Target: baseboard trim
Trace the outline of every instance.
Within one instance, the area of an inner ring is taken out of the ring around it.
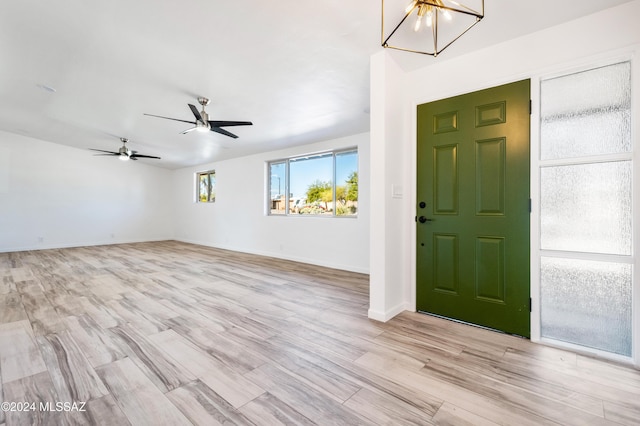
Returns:
[[[397,315],[405,311],[410,311],[411,309],[408,302],[403,302],[392,308],[385,311],[379,311],[371,309],[368,310],[368,317],[371,319],[382,322],[386,322],[390,320]]]
[[[232,246],[229,246],[221,244],[214,244],[195,240],[176,238],[175,241],[215,248],[243,253],[251,254],[303,263],[318,266],[352,272],[365,274],[369,274],[369,270],[364,268],[355,267],[350,265],[338,264],[329,262],[315,261],[317,260],[302,257],[286,255],[282,253],[276,253],[267,251],[253,250],[248,250]]]
[[[0,253],[6,253],[27,251],[46,250],[72,248],[112,245],[141,243],[150,242],[170,241],[175,239],[169,237],[164,238],[150,239],[131,239],[115,240],[113,239],[101,241],[87,242],[81,242],[58,244],[45,244],[41,243],[36,245],[17,247],[0,247]]]

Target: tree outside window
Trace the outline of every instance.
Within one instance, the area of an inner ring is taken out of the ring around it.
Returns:
[[[343,216],[356,216],[358,209],[358,186],[357,151],[348,151],[337,153],[335,162],[336,166],[336,215]]]

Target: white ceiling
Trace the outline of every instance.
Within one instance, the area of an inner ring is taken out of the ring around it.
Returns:
[[[92,148],[118,150],[120,137],[130,138],[130,148],[144,154],[161,156],[163,160],[140,160],[160,167],[177,168],[365,132],[369,130],[369,57],[380,48],[380,4],[379,0],[283,0],[265,1],[179,0],[111,0],[103,2],[80,0],[1,0],[0,5],[0,130],[11,132],[84,149]],[[411,70],[629,1],[625,0],[485,0],[485,19],[437,58],[402,52],[392,52],[404,70]],[[196,104],[198,95],[213,99],[207,109],[211,120],[251,120],[254,126],[227,128],[240,137],[235,140],[212,132],[179,134],[191,125],[142,115],[147,113],[192,120],[187,104]]]

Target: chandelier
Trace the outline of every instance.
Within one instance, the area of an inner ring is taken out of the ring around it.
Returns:
[[[439,54],[484,18],[484,0],[464,0],[465,4],[452,0],[413,0],[407,5],[405,0],[382,0],[382,47],[435,56]],[[385,21],[399,23],[390,31],[385,30]]]

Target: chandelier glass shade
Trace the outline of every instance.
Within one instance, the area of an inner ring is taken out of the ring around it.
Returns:
[[[435,57],[463,35],[484,18],[484,0],[463,0],[464,4],[454,0],[382,0],[382,47],[434,56]]]

